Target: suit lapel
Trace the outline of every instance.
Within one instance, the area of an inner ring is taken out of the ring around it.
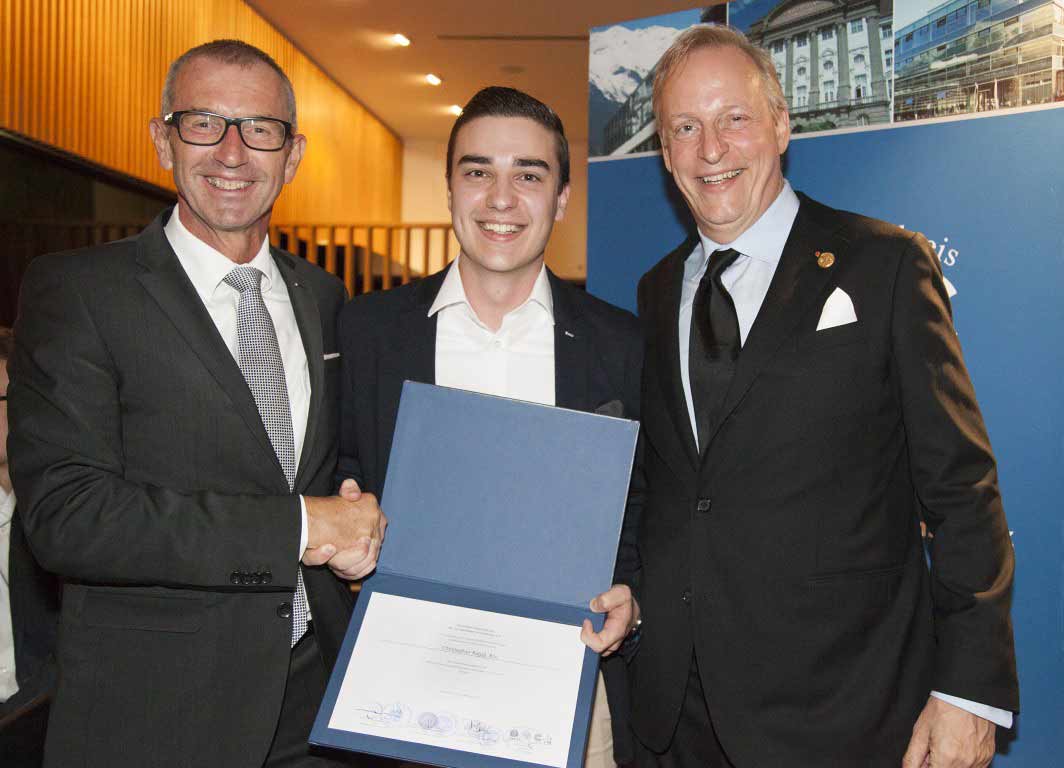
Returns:
[[[268,436],[250,390],[235,360],[173,251],[163,231],[164,221],[168,216],[164,212],[138,238],[137,261],[146,270],[137,278],[186,341],[190,349],[215,379],[266,454],[276,467],[280,480],[284,482],[284,474]]]
[[[653,304],[657,309],[653,315],[650,333],[661,342],[658,347],[659,355],[656,365],[656,374],[664,391],[667,411],[674,428],[669,432],[677,438],[676,452],[682,455],[693,469],[697,468],[699,459],[680,372],[679,315],[685,261],[698,243],[697,236],[692,236],[667,257],[659,281],[647,287],[653,294]]]
[[[733,411],[765,367],[774,357],[783,342],[794,334],[801,319],[814,307],[839,268],[838,262],[831,268],[821,268],[817,262],[817,252],[829,251],[835,253],[837,260],[844,258],[845,239],[821,222],[815,211],[817,204],[802,195],[799,211],[767,293],[739,357],[734,376],[727,392],[717,424],[718,430],[727,415]]]
[[[305,435],[294,487],[300,488],[303,473],[308,466],[316,466],[317,461],[311,464],[313,449],[317,444],[316,433],[323,401],[324,381],[323,335],[320,314],[316,299],[311,289],[297,279],[291,256],[271,247],[271,254],[286,285],[307,359],[311,391]]]
[[[589,383],[592,351],[586,325],[574,294],[578,290],[565,283],[547,270],[553,304],[554,326],[554,359],[555,403],[558,407],[587,411],[599,405],[589,401]]]
[[[435,384],[435,362],[437,315],[428,316],[428,312],[439,291],[447,269],[420,280],[411,294],[412,298],[402,310],[398,318],[399,328],[395,344],[382,354],[381,369],[388,382],[381,392],[385,400],[393,396],[397,403],[403,380],[411,380],[431,384]]]

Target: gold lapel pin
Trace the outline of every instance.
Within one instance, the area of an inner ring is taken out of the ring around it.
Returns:
[[[817,251],[816,253],[817,263],[820,268],[826,269],[831,267],[835,262],[835,255],[830,252],[826,252]]]

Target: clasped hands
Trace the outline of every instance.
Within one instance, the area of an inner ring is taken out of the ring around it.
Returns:
[[[330,497],[304,497],[306,505],[308,529],[307,547],[302,558],[302,564],[309,566],[328,565],[335,575],[344,580],[357,580],[369,575],[375,568],[387,525],[387,519],[382,512],[374,495],[367,493],[363,494],[353,479],[343,481],[338,495]]]

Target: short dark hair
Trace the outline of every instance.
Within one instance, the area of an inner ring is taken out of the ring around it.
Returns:
[[[14,350],[14,335],[12,329],[4,326],[0,326],[0,361],[7,361],[12,357]]]
[[[291,82],[281,67],[269,54],[246,42],[234,39],[219,39],[191,48],[171,63],[166,76],[161,98],[161,112],[163,116],[172,111],[177,77],[182,67],[191,60],[198,58],[207,58],[226,64],[250,67],[259,62],[271,68],[281,79],[289,121],[295,130],[297,122],[294,90]]]
[[[451,176],[454,150],[457,134],[464,125],[480,117],[516,117],[530,119],[555,134],[559,169],[559,193],[570,181],[569,147],[561,120],[552,108],[527,93],[509,87],[489,86],[476,93],[466,105],[452,127],[448,143],[446,176],[449,183]]]

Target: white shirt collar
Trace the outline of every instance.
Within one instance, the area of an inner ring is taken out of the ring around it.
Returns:
[[[13,515],[15,504],[15,496],[13,491],[9,492],[0,486],[0,527],[9,523]]]
[[[696,247],[690,256],[701,259],[694,272],[700,276],[711,252],[724,248],[731,248],[744,255],[775,267],[779,262],[799,207],[799,200],[788,182],[784,180],[783,186],[777,197],[756,222],[731,243],[717,243],[699,232],[702,248],[701,254]]]
[[[467,298],[458,266],[461,255],[459,255],[448,270],[438,293],[428,312],[429,317],[448,307],[460,304],[465,305],[473,318],[480,322]],[[554,323],[552,294],[545,265],[543,265],[529,295],[523,303],[507,314],[507,317],[521,310],[530,303],[540,306],[546,313],[552,324]]]
[[[174,208],[164,229],[166,236],[197,292],[204,299],[212,297],[230,271],[237,265],[224,255],[191,233],[180,220],[179,203]],[[261,286],[263,294],[269,292],[276,281],[280,279],[275,262],[270,254],[268,238],[264,238],[257,254],[248,265],[259,269],[264,275]]]

